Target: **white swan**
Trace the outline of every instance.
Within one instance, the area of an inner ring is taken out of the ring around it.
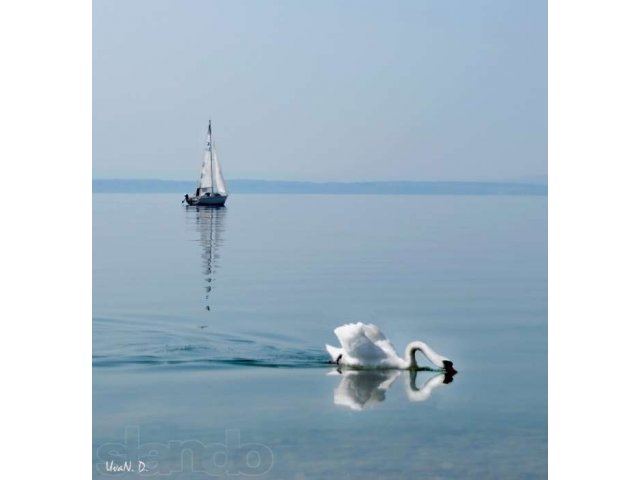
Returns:
[[[380,330],[377,326],[358,322],[341,326],[333,330],[343,348],[326,345],[327,350],[331,357],[333,362],[341,366],[369,369],[419,369],[416,359],[416,352],[420,351],[435,365],[451,375],[456,373],[451,360],[437,353],[426,344],[419,341],[410,342],[406,347],[404,358],[400,357],[391,343]]]

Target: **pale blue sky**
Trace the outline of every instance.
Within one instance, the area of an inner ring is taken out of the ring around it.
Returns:
[[[298,180],[500,180],[547,174],[547,2],[526,0],[460,1],[426,0],[249,0],[93,0],[93,145],[94,177],[129,177],[191,180],[197,178],[208,121],[211,117],[224,171],[227,177]]]

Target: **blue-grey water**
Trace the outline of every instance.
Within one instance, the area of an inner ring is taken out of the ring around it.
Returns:
[[[202,209],[181,206],[178,194],[96,194],[93,198],[93,450],[95,478],[110,478],[118,465],[133,469],[123,477],[196,478],[244,478],[245,474],[267,479],[546,478],[547,466],[547,197],[311,195],[231,195],[226,209]],[[324,343],[337,344],[332,330],[343,323],[360,321],[378,324],[401,352],[410,340],[422,340],[453,360],[459,373],[450,384],[438,384],[437,372],[397,373],[340,372],[329,366]]]

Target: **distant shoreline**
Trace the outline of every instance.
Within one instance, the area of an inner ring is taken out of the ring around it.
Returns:
[[[529,196],[547,196],[548,187],[546,183],[530,182],[483,182],[461,181],[410,181],[358,182],[321,182],[253,180],[240,179],[227,181],[230,193],[259,194],[338,194],[387,195],[506,195]],[[93,193],[191,193],[195,190],[196,182],[192,181],[159,180],[155,179],[93,179]]]

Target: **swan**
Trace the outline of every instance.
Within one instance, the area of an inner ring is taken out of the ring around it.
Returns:
[[[414,370],[419,369],[416,359],[416,352],[420,351],[436,366],[442,369],[448,374],[453,375],[458,372],[453,368],[453,362],[447,358],[437,353],[424,342],[416,341],[409,343],[406,348],[404,358],[400,357],[391,343],[376,325],[359,322],[343,325],[335,329],[334,332],[340,343],[342,348],[326,345],[326,350],[330,355],[333,363],[343,366],[364,369],[405,369]]]

